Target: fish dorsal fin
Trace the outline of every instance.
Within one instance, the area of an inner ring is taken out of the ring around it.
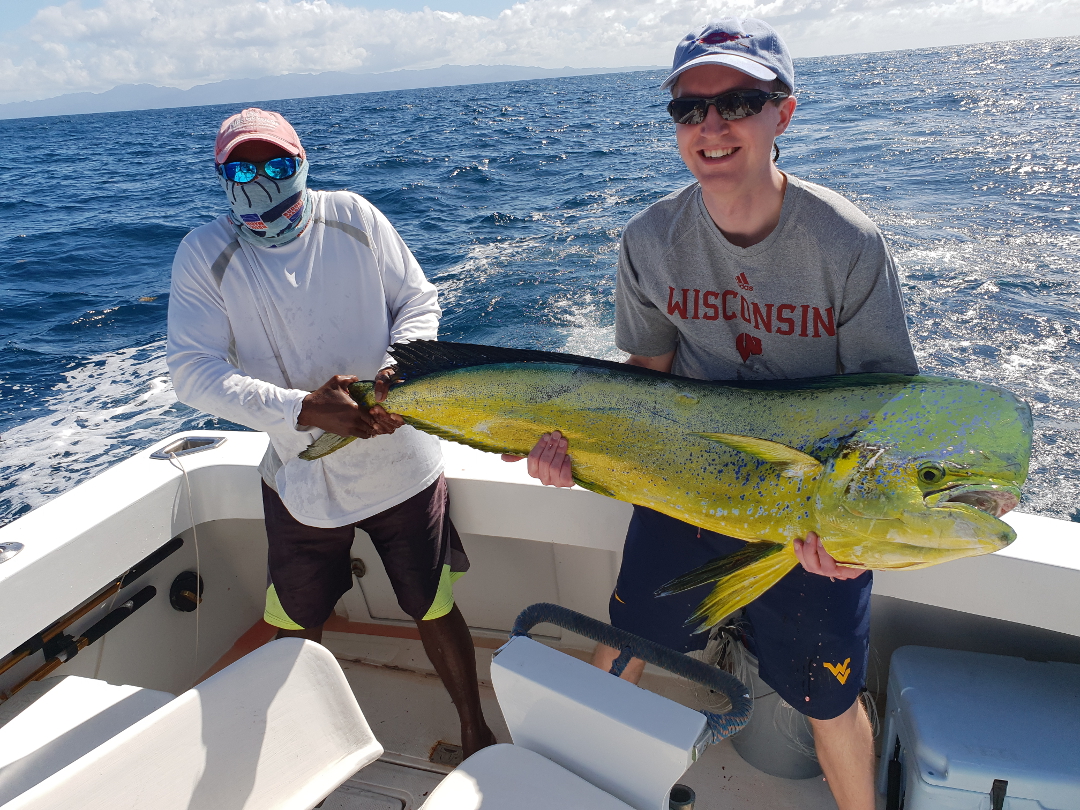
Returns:
[[[811,476],[822,470],[822,464],[815,458],[787,445],[763,439],[741,435],[720,433],[697,433],[696,436],[719,443],[783,468],[782,475],[789,477]]]
[[[677,380],[686,379],[658,371],[619,362],[561,353],[439,341],[415,340],[410,342],[396,343],[389,350],[396,364],[397,378],[411,380],[433,373],[455,369],[495,364],[528,363],[565,364],[616,371],[623,374]]]

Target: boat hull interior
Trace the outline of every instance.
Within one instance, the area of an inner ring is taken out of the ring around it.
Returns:
[[[268,441],[263,433],[214,431],[185,434],[225,441],[173,457],[152,458],[153,452],[175,444],[178,437],[166,439],[0,529],[0,544],[21,544],[22,549],[0,564],[0,656],[20,645],[94,597],[175,537],[182,546],[62,630],[74,639],[149,585],[156,594],[121,623],[50,673],[48,683],[72,675],[179,695],[271,639],[274,631],[261,621],[266,584],[266,541],[262,521],[258,467]],[[630,506],[583,490],[545,488],[527,477],[523,467],[458,445],[444,444],[453,516],[471,560],[471,571],[455,585],[455,598],[473,631],[486,714],[501,743],[511,740],[490,685],[491,654],[504,643],[518,613],[529,604],[551,601],[605,622]],[[1005,518],[1018,532],[1017,542],[1001,552],[917,571],[875,573],[869,690],[882,711],[892,651],[912,644],[1080,664],[1080,525],[1014,512]],[[386,754],[343,784],[323,807],[418,807],[455,763],[456,714],[424,654],[412,622],[401,612],[370,540],[358,530],[353,550],[355,581],[326,628],[324,643],[340,663],[362,711]],[[680,780],[698,790],[698,807],[830,807],[832,800],[822,779],[788,780],[767,776],[741,760],[727,741],[710,749]],[[709,697],[650,665],[641,685],[695,709]],[[533,638],[586,661],[593,642],[552,625],[539,625]],[[203,587],[198,610],[176,610],[169,595],[183,572],[197,572]],[[0,674],[0,696],[39,670],[46,658],[38,650]],[[0,726],[42,693],[37,681],[0,704]]]

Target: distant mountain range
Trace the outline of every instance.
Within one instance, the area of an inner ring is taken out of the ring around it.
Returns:
[[[500,82],[662,69],[654,66],[611,68],[570,68],[552,69],[503,65],[497,66],[462,66],[446,65],[438,68],[370,74],[331,72],[315,74],[288,74],[258,79],[235,79],[195,86],[187,90],[146,84],[122,85],[101,93],[71,93],[48,99],[0,104],[0,119],[7,119],[239,103],[346,94]]]

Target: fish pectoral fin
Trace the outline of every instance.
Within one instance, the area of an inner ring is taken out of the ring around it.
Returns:
[[[309,461],[324,457],[340,449],[355,440],[356,437],[348,436],[344,437],[336,434],[327,432],[322,435],[297,456],[301,459]]]
[[[778,466],[782,468],[782,475],[789,477],[798,477],[811,476],[821,471],[822,465],[818,460],[809,455],[787,445],[767,440],[742,435],[721,433],[695,433],[696,436],[719,443]]]
[[[687,573],[668,582],[655,592],[656,596],[661,597],[686,591],[704,584],[720,580],[748,566],[773,556],[784,548],[784,544],[768,542],[748,542],[745,546],[734,553],[717,558]]]
[[[598,483],[587,478],[581,477],[578,473],[574,473],[573,478],[574,482],[583,488],[604,496],[618,500],[618,495],[608,488]]]
[[[752,542],[735,553],[715,560],[667,584],[657,593],[662,596],[712,581],[718,583],[687,620],[686,625],[701,622],[694,633],[705,631],[736,610],[754,600],[786,575],[798,562],[791,543]]]

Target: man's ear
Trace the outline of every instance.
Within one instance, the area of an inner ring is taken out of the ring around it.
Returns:
[[[776,128],[775,135],[778,136],[785,132],[789,125],[796,108],[797,102],[795,97],[791,96],[781,100],[778,106],[780,114],[779,120]]]

